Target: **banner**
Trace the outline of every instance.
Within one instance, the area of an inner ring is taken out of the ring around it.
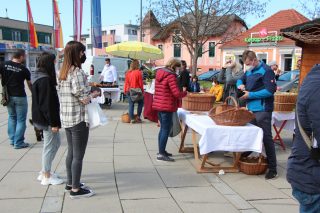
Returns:
[[[92,9],[91,14],[92,32],[91,30],[92,36],[92,44],[94,48],[102,48],[102,38],[101,13],[101,0],[92,0],[91,3],[92,3],[91,7]]]
[[[29,38],[30,46],[34,48],[37,48],[38,46],[38,42],[35,26],[33,19],[30,5],[29,0],[26,0],[27,12],[28,19],[29,31]]]
[[[79,41],[81,41],[82,23],[83,4],[83,0],[75,0],[73,1],[74,17],[74,40],[81,42]]]
[[[54,16],[53,14],[54,21],[54,25],[55,47],[53,48],[63,48],[64,46],[63,39],[63,35],[61,23],[60,17],[59,10],[57,2],[57,0],[53,0],[53,10]]]

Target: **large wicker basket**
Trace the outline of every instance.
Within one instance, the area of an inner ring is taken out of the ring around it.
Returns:
[[[121,118],[122,122],[125,123],[130,123],[130,117],[128,113],[126,113],[122,115]]]
[[[212,108],[209,113],[209,117],[218,125],[229,126],[244,126],[255,118],[254,114],[246,109],[247,108],[241,108],[239,107],[237,102],[234,97],[229,96],[231,97],[226,98],[224,104],[220,105],[217,106]],[[229,100],[231,99],[234,104],[235,105],[228,105],[228,100]]]
[[[281,92],[276,92],[274,98],[274,102],[279,103],[293,103],[295,104],[297,100],[297,95],[298,97],[297,93],[293,93]]]
[[[266,158],[264,156],[260,155],[259,157],[249,157],[241,158],[239,162],[240,166],[240,171],[248,175],[258,175],[263,174],[266,172],[268,165]]]
[[[208,111],[212,108],[215,101],[215,96],[212,94],[191,93],[190,93],[187,96],[182,99],[182,108],[189,111]]]
[[[274,111],[279,112],[292,112],[294,109],[296,105],[295,103],[280,103],[274,102]]]

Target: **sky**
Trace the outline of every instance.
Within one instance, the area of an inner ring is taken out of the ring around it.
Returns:
[[[102,10],[102,25],[105,26],[117,24],[130,24],[128,23],[136,24],[140,13],[140,0],[101,0]],[[303,12],[298,6],[298,0],[271,0],[266,9],[266,13],[261,17],[257,17],[248,15],[245,20],[249,28],[275,13],[281,10],[294,8],[303,14]],[[30,0],[30,3],[33,15],[34,22],[39,24],[52,25],[52,0]],[[61,20],[64,37],[64,42],[66,43],[70,40],[73,33],[73,0],[59,0],[58,4],[61,15]],[[13,19],[26,21],[27,20],[25,0],[0,0],[0,17],[6,17],[6,7],[8,11],[8,17]],[[83,22],[82,33],[85,34],[89,33],[91,21],[90,20],[90,0],[83,0],[84,4],[83,15]],[[143,0],[144,9],[143,13],[145,14],[148,6],[149,5],[148,0]]]

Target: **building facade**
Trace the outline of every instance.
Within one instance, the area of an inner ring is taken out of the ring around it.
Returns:
[[[102,49],[93,48],[93,52],[92,49],[91,35],[87,38],[86,39],[87,54],[89,55],[100,56],[107,56],[106,51],[105,53],[105,48],[111,45],[126,41],[137,41],[138,39],[138,34],[137,36],[139,26],[130,24],[123,24],[119,25],[115,25],[104,27],[102,29]]]
[[[239,36],[235,39],[221,46],[221,61],[223,65],[227,59],[232,59],[240,62],[241,60],[242,54],[244,50],[249,49],[255,51],[260,60],[264,61],[267,64],[272,61],[276,61],[278,63],[280,70],[288,71],[297,68],[296,64],[301,57],[301,48],[297,46],[293,40],[283,37],[280,32],[281,29],[308,21],[308,19],[294,9],[280,11],[254,26],[250,29]]]
[[[36,64],[37,58],[42,51],[52,51],[53,49],[52,39],[53,27],[45,25],[35,24],[36,31],[38,39],[39,47],[35,49],[35,48],[30,47],[29,42],[28,26],[28,22],[20,21],[7,18],[0,18],[0,62],[11,59],[15,49],[19,48],[23,49],[28,50],[28,56],[27,66],[32,70],[36,69]]]
[[[145,42],[156,46],[162,50],[164,54],[164,59],[155,61],[155,64],[158,66],[164,65],[166,61],[173,57],[186,61],[189,67],[190,67],[192,60],[189,52],[186,46],[181,43],[176,37],[179,36],[179,27],[176,26],[178,25],[170,24],[162,27],[152,11],[149,11],[144,18],[142,27],[143,29],[143,42]],[[238,32],[238,34],[248,29],[245,23],[242,19],[235,15],[231,15],[226,18],[226,23],[220,31],[216,31],[208,35],[208,41],[203,45],[201,53],[203,52],[198,59],[198,64],[197,68],[199,72],[204,72],[209,70],[220,69],[222,64],[221,59],[221,48],[223,41],[227,39],[227,35],[231,35],[233,31],[234,32]]]

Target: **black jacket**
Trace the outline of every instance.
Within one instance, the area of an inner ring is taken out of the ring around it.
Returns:
[[[54,127],[61,127],[60,114],[60,107],[59,100],[56,88],[54,84],[51,80],[49,76],[44,73],[36,71],[32,75],[32,119],[35,126],[40,129],[44,129],[49,126]]]

